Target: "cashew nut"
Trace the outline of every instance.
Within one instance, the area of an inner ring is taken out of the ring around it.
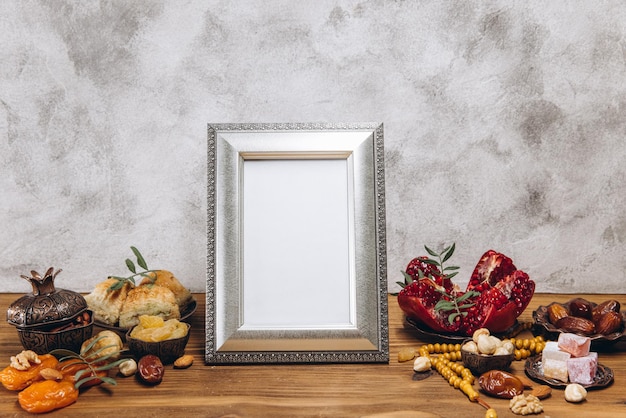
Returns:
[[[10,366],[18,370],[28,370],[31,366],[31,362],[35,364],[40,364],[41,362],[38,356],[34,351],[30,350],[25,350],[14,356],[10,357]]]
[[[586,399],[587,393],[586,389],[581,385],[576,383],[572,383],[567,385],[564,392],[565,400],[569,402],[576,403],[581,402]]]
[[[462,350],[471,353],[476,353],[477,355],[478,351],[479,353],[477,343],[473,341],[469,341],[462,345]]]

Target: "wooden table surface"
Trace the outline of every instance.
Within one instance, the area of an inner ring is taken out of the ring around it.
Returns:
[[[185,353],[194,355],[195,361],[190,369],[175,369],[167,365],[163,382],[158,386],[146,387],[133,378],[117,377],[117,386],[103,385],[84,390],[74,405],[45,415],[51,417],[256,417],[260,416],[283,417],[354,417],[358,416],[387,417],[484,417],[485,409],[452,387],[437,373],[419,382],[413,379],[412,362],[398,363],[397,352],[404,347],[419,347],[426,341],[405,322],[394,295],[389,297],[390,364],[247,365],[213,366],[204,364],[204,321],[205,311],[204,294],[195,294],[199,307],[190,320],[193,331]],[[608,387],[589,391],[587,400],[579,405],[565,402],[563,389],[555,389],[551,397],[543,401],[544,413],[539,417],[626,417],[626,343],[620,342],[599,353],[599,361],[614,371],[614,383]],[[0,366],[8,366],[9,358],[22,350],[15,329],[4,321],[0,326]],[[17,401],[17,394],[0,387],[0,417],[30,416],[21,409]],[[532,321],[531,313],[538,306],[554,301],[565,302],[574,295],[536,294],[527,310],[520,317],[521,322]],[[508,408],[509,401],[482,396],[497,412],[499,417],[517,417]],[[595,302],[614,298],[626,304],[626,295],[579,295]],[[0,306],[6,307],[21,295],[0,294]],[[524,374],[524,361],[515,361],[511,367],[515,374]]]

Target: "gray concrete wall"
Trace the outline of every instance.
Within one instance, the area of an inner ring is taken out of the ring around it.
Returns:
[[[536,280],[539,291],[622,292],[626,275],[626,180],[624,136],[626,132],[626,7],[622,1],[287,1],[0,1],[0,292],[31,290],[19,275],[53,266],[63,268],[56,285],[86,292],[109,274],[124,274],[130,244],[139,247],[151,266],[171,269],[192,291],[204,291],[206,246],[206,125],[210,122],[383,122],[385,128],[388,266],[391,290],[407,262],[427,245],[437,248],[456,241],[454,264],[462,266],[458,281],[463,285],[481,254],[491,248],[504,252]]]

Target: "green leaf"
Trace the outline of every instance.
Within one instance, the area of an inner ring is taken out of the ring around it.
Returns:
[[[443,257],[442,263],[446,261],[451,257],[454,252],[455,248],[455,244],[453,243],[451,247],[449,247],[449,249],[445,254],[444,259]]]
[[[60,361],[64,360],[68,358],[72,358],[76,356],[76,355],[77,354],[70,350],[64,349],[55,349],[49,352],[51,354],[56,357]]]
[[[111,384],[111,385],[116,386],[117,382],[113,379],[109,377],[103,376],[102,377],[98,376],[89,376],[79,380],[75,383],[75,388],[79,389],[81,385],[94,379],[100,380],[100,381]]]
[[[461,267],[455,266],[448,266],[444,268],[443,271],[453,270],[457,270]]]
[[[424,263],[437,266],[438,266],[439,268],[440,264],[438,261],[430,259],[426,259],[421,261],[425,262]]]
[[[455,309],[455,305],[452,302],[444,300],[439,300],[436,304],[434,308],[436,311],[442,310],[446,311],[450,310]]]
[[[430,249],[429,247],[425,245],[424,247],[427,252],[432,256],[435,257],[439,257],[439,254]]]
[[[111,291],[115,291],[118,290],[122,288],[124,283],[123,281],[119,281],[109,287],[110,292]]]
[[[413,278],[407,273],[405,272],[407,271],[402,271],[405,280],[404,284],[405,286],[410,284],[413,282]],[[400,283],[399,281],[398,283]]]
[[[458,309],[467,309],[471,307],[477,305],[474,303],[469,303],[467,304],[459,305]]]
[[[455,319],[460,313],[456,312],[453,312],[455,313],[451,313],[448,317],[448,320],[450,324],[453,324]]]
[[[450,279],[454,277],[459,273],[457,272],[452,273],[445,276],[447,277],[445,278]]]
[[[470,294],[470,292],[467,292],[465,293],[456,299],[457,303],[464,301],[473,295]]]
[[[136,274],[136,269],[134,264],[130,259],[126,259],[125,261],[128,268],[131,272]]]
[[[89,352],[96,344],[96,343],[106,337],[102,336],[99,336],[91,341],[82,351],[81,349],[81,354]]]
[[[109,370],[115,367],[128,360],[128,358],[123,358],[110,363],[108,363],[104,365],[96,367],[94,370],[99,371],[104,371]]]
[[[145,270],[148,270],[147,264],[145,261],[145,260],[137,248],[133,246],[130,246],[131,249],[135,255],[137,259],[137,264]]]

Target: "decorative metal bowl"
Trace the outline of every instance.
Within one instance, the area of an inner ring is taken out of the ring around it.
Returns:
[[[511,364],[514,359],[514,354],[498,355],[491,355],[474,353],[461,349],[461,355],[464,366],[468,368],[476,377],[490,370],[501,370],[505,371],[509,369]]]
[[[92,336],[93,328],[93,317],[91,311],[85,311],[82,316],[88,315],[88,319],[83,322],[78,322],[78,318],[71,319],[63,323],[56,323],[51,326],[47,325],[36,327],[16,327],[20,341],[24,349],[33,351],[39,354],[45,354],[55,349],[67,349],[78,353],[83,342]]]
[[[173,362],[184,354],[186,346],[189,340],[191,325],[183,322],[187,327],[187,332],[185,336],[178,338],[165,340],[157,342],[149,342],[131,337],[132,328],[126,335],[126,341],[129,351],[138,359],[148,354],[153,354],[160,358],[160,359],[163,364],[169,364]]]
[[[21,278],[29,281],[32,287],[32,292],[17,299],[7,308],[7,322],[16,328],[21,342],[24,348],[40,354],[45,354],[54,349],[63,348],[78,352],[84,340],[91,337],[93,329],[93,316],[83,296],[76,292],[64,289],[55,288],[54,281],[56,277],[62,270],[55,271],[51,266],[43,276],[32,269],[31,276],[22,275]]]

